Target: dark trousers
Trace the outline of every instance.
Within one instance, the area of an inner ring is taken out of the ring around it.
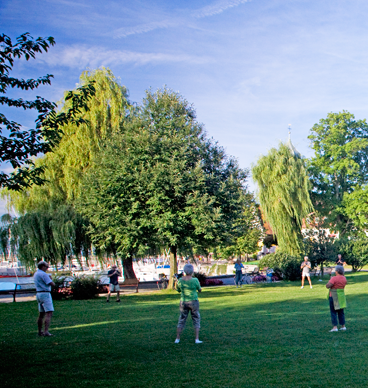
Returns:
[[[237,270],[235,276],[235,282],[237,286],[242,284],[242,272],[241,270]]]
[[[329,300],[330,305],[331,321],[333,326],[337,326],[339,320],[339,324],[343,326],[344,324],[345,326],[345,320],[344,309],[335,310],[333,300],[333,299],[330,295]]]

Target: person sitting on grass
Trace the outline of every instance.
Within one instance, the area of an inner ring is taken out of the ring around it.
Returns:
[[[200,319],[199,306],[198,296],[197,292],[202,292],[201,287],[199,282],[197,278],[192,277],[194,270],[193,265],[189,264],[185,264],[184,269],[185,276],[182,276],[178,281],[176,285],[176,290],[181,293],[180,306],[180,314],[178,323],[177,328],[177,335],[175,343],[179,343],[182,330],[185,328],[186,322],[189,312],[191,312],[191,314],[195,331],[195,343],[199,344],[203,342],[199,340],[200,323]]]
[[[304,281],[306,276],[307,278],[311,289],[313,288],[312,285],[310,277],[310,273],[311,265],[310,261],[308,260],[308,256],[306,256],[305,255],[304,260],[301,265],[302,273],[302,283],[301,287],[303,290],[304,286]]]
[[[110,271],[109,270],[107,275],[110,279],[109,291],[108,293],[106,302],[109,302],[111,292],[117,292],[117,297],[116,302],[120,302],[120,289],[118,279],[120,275],[121,277],[121,272],[118,270],[116,265],[113,265],[111,270]]]
[[[344,267],[339,265],[335,267],[335,276],[330,279],[326,286],[329,290],[329,299],[331,318],[332,323],[333,327],[330,332],[338,332],[338,320],[341,326],[339,330],[346,331],[345,323],[345,319],[344,308],[346,308],[346,299],[344,289],[347,283],[347,280],[344,275]]]

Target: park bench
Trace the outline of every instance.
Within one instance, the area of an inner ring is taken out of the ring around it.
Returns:
[[[16,293],[21,287],[20,285],[12,282],[0,282],[0,294],[12,294],[13,296],[13,302],[16,302]]]

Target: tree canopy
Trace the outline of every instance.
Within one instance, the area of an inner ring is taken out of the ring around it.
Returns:
[[[195,111],[180,95],[165,89],[154,93],[149,91],[135,115],[125,122],[121,133],[108,142],[85,177],[79,210],[91,219],[95,229],[90,234],[100,241],[114,241],[118,252],[131,255],[144,246],[165,246],[170,248],[171,260],[171,276],[177,271],[176,255],[178,251],[189,246],[207,248],[212,244],[226,240],[230,235],[234,220],[241,216],[243,208],[243,185],[248,173],[239,168],[235,160],[227,157],[222,148],[206,137],[202,127],[196,120]]]
[[[353,225],[350,201],[355,199],[355,195],[349,197],[354,190],[368,183],[368,125],[365,120],[355,120],[354,115],[346,111],[336,113],[329,113],[326,119],[321,119],[319,123],[313,126],[309,138],[312,142],[312,147],[315,151],[315,156],[310,159],[308,169],[312,184],[311,198],[316,209],[324,216],[326,224],[343,233],[350,231]]]

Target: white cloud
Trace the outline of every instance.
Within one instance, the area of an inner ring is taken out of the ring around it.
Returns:
[[[174,20],[164,20],[157,22],[153,22],[145,24],[138,25],[133,27],[126,27],[118,29],[114,31],[114,37],[117,38],[121,38],[137,34],[144,33],[158,29],[173,27],[177,26],[178,25],[183,24],[181,20],[177,19],[172,19]]]
[[[251,1],[249,0],[221,0],[223,1],[218,1],[215,3],[211,5],[202,8],[196,11],[191,15],[196,18],[202,18],[211,16],[219,14],[230,8],[232,8],[242,4]]]
[[[210,62],[210,58],[204,56],[200,57],[183,54],[148,53],[142,53],[123,50],[110,50],[94,46],[83,46],[78,46],[64,47],[60,46],[52,51],[50,54],[39,59],[52,66],[63,66],[82,69],[88,67],[96,68],[102,66],[109,66],[130,63],[142,65],[150,63],[154,63],[183,62],[195,64],[202,64]]]
[[[177,16],[153,22],[138,25],[131,27],[125,27],[114,30],[113,34],[115,38],[122,38],[131,35],[139,34],[149,32],[158,29],[168,28],[180,26],[187,25],[191,22],[191,19],[198,19],[208,17],[219,14],[231,8],[235,7],[252,0],[220,0],[208,6],[198,9],[193,12],[188,16]],[[181,11],[182,15],[186,15],[187,13],[182,12]]]

